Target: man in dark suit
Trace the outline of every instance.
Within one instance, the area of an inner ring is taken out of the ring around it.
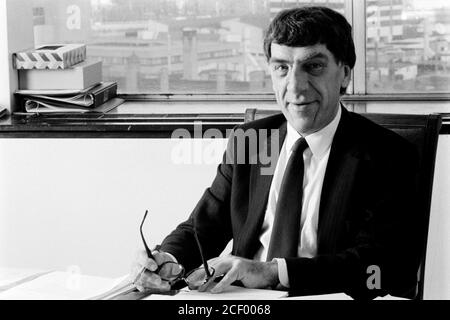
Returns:
[[[194,226],[210,266],[215,269],[214,277],[224,275],[215,286],[211,281],[199,289],[218,293],[236,281],[250,288],[285,288],[293,295],[345,292],[355,298],[371,298],[388,293],[395,295],[412,296],[415,289],[418,264],[416,236],[417,216],[413,206],[417,160],[414,148],[399,136],[344,108],[339,99],[348,86],[356,58],[350,26],[342,15],[324,7],[305,7],[283,11],[275,17],[265,34],[264,45],[277,102],[283,113],[238,126],[231,135],[226,153],[211,186],[207,189],[187,221],[180,224],[163,242],[160,250],[154,252],[154,260],[142,254],[136,263],[137,269],[144,267],[148,269],[135,281],[140,288],[153,287],[168,289],[170,284],[153,271],[165,261],[176,261],[189,270],[199,266],[201,261],[193,231]],[[233,243],[231,254],[218,256],[231,239]],[[250,136],[249,132],[256,133],[256,140],[241,138]],[[273,161],[268,164],[260,160],[268,156]]]

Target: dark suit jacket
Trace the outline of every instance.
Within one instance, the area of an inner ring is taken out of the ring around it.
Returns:
[[[318,252],[315,258],[286,258],[291,295],[319,294],[337,292],[345,292],[355,298],[372,298],[378,295],[390,294],[410,297],[415,289],[419,260],[418,253],[417,218],[414,203],[416,188],[417,157],[414,147],[398,135],[373,123],[359,115],[342,108],[342,116],[333,140],[321,194],[318,227]],[[264,164],[260,157],[256,164],[254,156],[279,151],[286,134],[286,121],[282,113],[270,117],[250,122],[236,128],[231,136],[222,162],[218,167],[217,174],[212,184],[206,191],[188,219],[177,227],[162,243],[162,250],[172,253],[187,269],[199,266],[201,261],[192,232],[194,222],[205,254],[208,259],[219,255],[229,240],[233,239],[232,254],[252,259],[260,245],[259,238],[264,217],[268,195],[273,175],[260,174]],[[238,142],[240,133],[247,133],[247,137],[251,136],[249,129],[269,129],[269,136],[257,135],[258,148],[249,144],[250,138],[243,144]],[[381,289],[368,289],[367,282],[373,271],[371,265],[380,267]],[[275,137],[275,129],[279,130],[278,150],[272,150],[271,139]],[[237,155],[242,156],[243,151],[245,155],[245,163],[237,162]]]

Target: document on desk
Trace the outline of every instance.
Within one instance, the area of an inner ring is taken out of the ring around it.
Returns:
[[[344,293],[334,293],[332,294],[310,295],[304,296],[296,296],[288,297],[287,300],[353,300],[350,296]]]
[[[35,279],[52,271],[47,271],[35,269],[21,268],[14,268],[0,267],[0,292],[14,287],[18,285]]]
[[[118,284],[123,279],[114,279],[76,274],[65,272],[56,271],[45,274],[27,282],[18,285],[4,291],[0,291],[0,300],[79,300],[88,299],[106,292]]]
[[[256,289],[252,289],[235,286],[231,286],[222,292],[214,294],[209,292],[199,292],[196,290],[190,290],[186,288],[182,289],[175,295],[165,295],[153,294],[148,296],[143,300],[273,300],[287,297],[288,293],[287,291]]]

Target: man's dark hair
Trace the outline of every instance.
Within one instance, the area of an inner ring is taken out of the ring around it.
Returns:
[[[271,56],[271,44],[274,43],[281,45],[296,47],[309,46],[317,44],[324,44],[333,55],[337,63],[341,62],[353,69],[356,59],[354,43],[352,37],[352,27],[340,13],[326,7],[314,6],[306,6],[297,8],[285,10],[278,13],[269,26],[265,33],[264,40],[264,52],[268,61]]]

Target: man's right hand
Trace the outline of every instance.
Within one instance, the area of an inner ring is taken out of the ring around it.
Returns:
[[[152,290],[169,291],[171,287],[169,282],[161,279],[161,277],[155,272],[158,268],[158,266],[167,261],[174,261],[170,255],[164,252],[156,251],[152,252],[155,259],[154,260],[148,257],[145,250],[139,250],[136,255],[135,261],[133,263],[131,273],[131,278],[136,286],[137,289],[142,292],[148,290]]]

